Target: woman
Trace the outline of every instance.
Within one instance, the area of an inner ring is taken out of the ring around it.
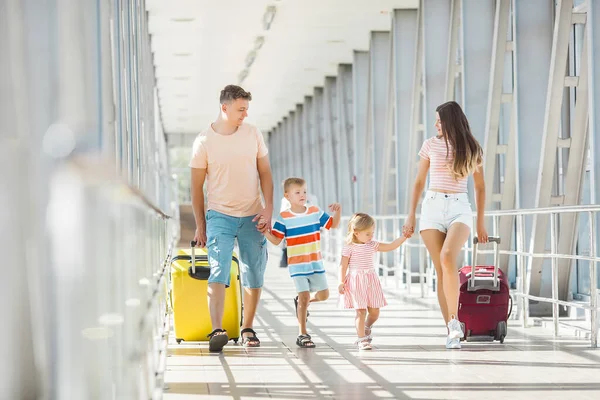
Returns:
[[[460,349],[460,338],[464,336],[461,325],[457,318],[459,289],[459,279],[457,261],[461,249],[469,237],[472,227],[472,211],[467,192],[467,180],[469,175],[473,175],[474,180],[477,214],[477,235],[480,243],[487,243],[488,237],[484,222],[485,188],[482,166],[482,148],[471,133],[468,121],[460,106],[452,100],[437,107],[435,126],[439,135],[426,140],[419,151],[420,161],[417,176],[414,184],[409,215],[403,228],[403,233],[407,238],[414,234],[416,208],[424,188],[428,172],[430,171],[429,187],[423,200],[419,227],[420,233],[436,269],[438,301],[448,330],[446,349]]]

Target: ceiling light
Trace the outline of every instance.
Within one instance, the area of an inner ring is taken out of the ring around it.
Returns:
[[[179,57],[187,57],[191,55],[191,53],[173,53],[174,56]]]
[[[175,97],[178,98],[186,98],[189,96],[186,94],[176,94]]]
[[[176,22],[192,22],[196,19],[194,18],[188,18],[185,17],[181,18],[171,18],[171,21]]]
[[[251,51],[247,56],[245,62],[246,67],[248,68],[252,65],[255,60],[257,54],[255,51]]]
[[[265,40],[263,36],[260,36],[256,38],[254,47],[254,51],[258,51],[262,46],[263,45]]]
[[[327,40],[327,43],[332,44],[340,44],[345,42],[344,40],[338,39],[336,40]]]
[[[241,84],[245,79],[248,75],[249,73],[248,69],[244,69],[239,75],[238,78],[239,83]]]
[[[274,6],[268,6],[263,17],[263,27],[265,30],[269,30],[272,23],[274,19],[276,12],[276,7]]]

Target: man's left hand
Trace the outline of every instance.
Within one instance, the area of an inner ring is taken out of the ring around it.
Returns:
[[[266,230],[270,230],[273,210],[272,207],[265,207],[252,219],[253,223],[258,221],[257,225],[257,229],[262,232]]]

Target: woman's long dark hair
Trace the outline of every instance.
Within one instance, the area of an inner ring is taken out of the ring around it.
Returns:
[[[449,149],[448,143],[452,146],[454,153],[453,165],[449,167],[455,179],[460,179],[466,177],[475,171],[482,162],[483,154],[481,146],[472,134],[468,121],[464,113],[459,104],[454,101],[449,101],[438,106],[436,109],[439,115],[443,135],[446,142],[447,152],[448,157]]]

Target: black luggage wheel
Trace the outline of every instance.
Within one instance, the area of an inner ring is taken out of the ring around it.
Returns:
[[[504,342],[504,340],[507,334],[507,325],[506,321],[501,321],[499,322],[498,322],[495,334],[495,340],[499,340],[502,345]]]
[[[184,340],[182,339],[176,339],[177,344],[182,344],[180,343]]]

